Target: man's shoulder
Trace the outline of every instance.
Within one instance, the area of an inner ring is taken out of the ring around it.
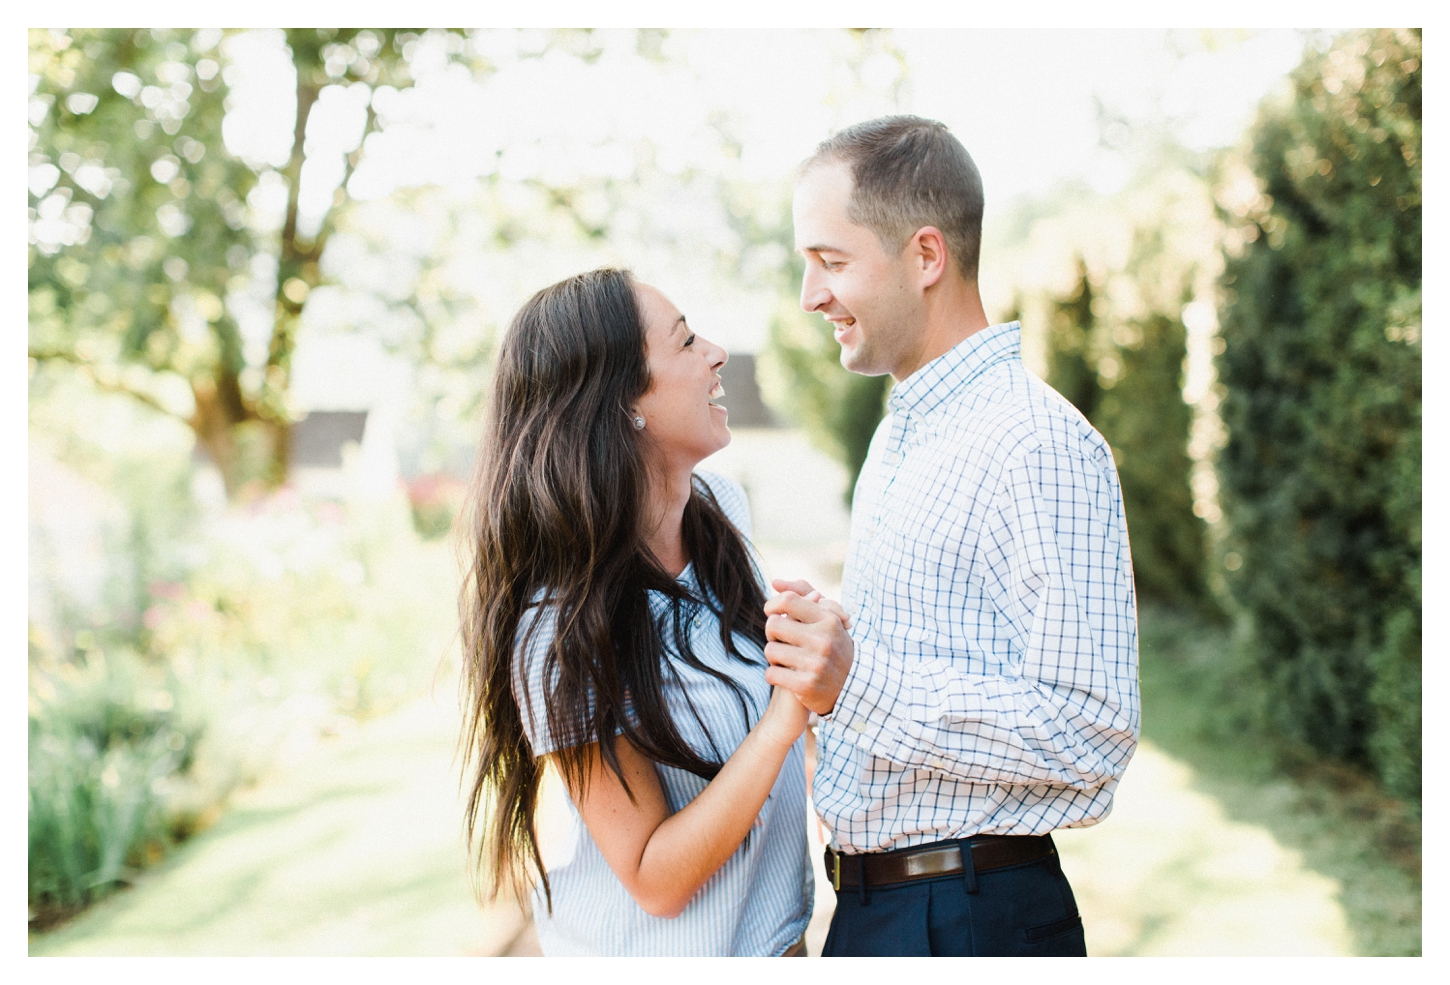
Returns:
[[[1105,441],[1076,407],[1018,361],[993,366],[977,383],[950,402],[938,427],[949,439],[945,446],[963,455],[987,455],[996,465],[1003,465],[1036,451],[1050,449],[1058,453],[1079,454],[1095,460],[1105,454],[1112,459]]]

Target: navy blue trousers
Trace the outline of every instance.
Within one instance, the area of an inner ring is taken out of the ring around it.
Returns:
[[[975,874],[977,892],[968,893],[968,878],[959,875],[870,887],[863,893],[857,888],[843,888],[836,893],[836,908],[821,956],[1086,956],[1081,917],[1056,853],[1036,861]]]

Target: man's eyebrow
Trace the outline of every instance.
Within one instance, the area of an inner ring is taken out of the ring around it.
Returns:
[[[827,252],[845,252],[839,248],[828,244],[822,244],[820,245],[810,245],[798,247],[796,251],[801,253],[812,252],[816,253]]]

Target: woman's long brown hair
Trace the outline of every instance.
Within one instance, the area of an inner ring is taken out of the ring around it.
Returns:
[[[747,663],[762,660],[736,648],[734,632],[764,647],[764,593],[746,544],[704,484],[696,480],[683,515],[682,541],[702,592],[694,596],[663,569],[644,543],[649,489],[648,434],[633,428],[631,408],[650,387],[644,330],[629,273],[606,268],[575,276],[538,292],[516,314],[503,339],[466,521],[468,560],[460,597],[464,726],[461,741],[468,795],[465,816],[469,842],[478,854],[475,871],[491,900],[505,887],[520,900],[539,876],[553,905],[534,826],[543,767],[527,741],[523,715],[539,713],[517,701],[529,688],[521,674],[519,626],[534,604],[553,618],[532,618],[526,637],[546,622],[554,628],[543,667],[548,732],[578,743],[553,751],[554,760],[570,788],[583,789],[591,743],[628,792],[616,748],[617,733],[654,761],[713,779],[729,752],[711,745],[712,757],[701,756],[684,741],[664,699],[665,684],[677,678],[666,653],[731,685],[748,727],[764,709],[753,708],[735,682],[697,660],[689,644],[688,626],[699,606],[716,612],[726,652]],[[661,616],[652,613],[648,593],[654,591],[668,601]]]

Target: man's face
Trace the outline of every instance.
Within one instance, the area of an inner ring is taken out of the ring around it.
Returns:
[[[906,254],[890,256],[874,232],[849,220],[846,213],[854,183],[848,167],[842,164],[822,164],[810,170],[800,181],[794,195],[793,214],[796,250],[806,259],[800,306],[808,312],[820,312],[834,327],[834,336],[842,348],[841,363],[848,370],[865,375],[897,374],[913,365],[915,350],[919,348],[924,325],[923,299]]]

